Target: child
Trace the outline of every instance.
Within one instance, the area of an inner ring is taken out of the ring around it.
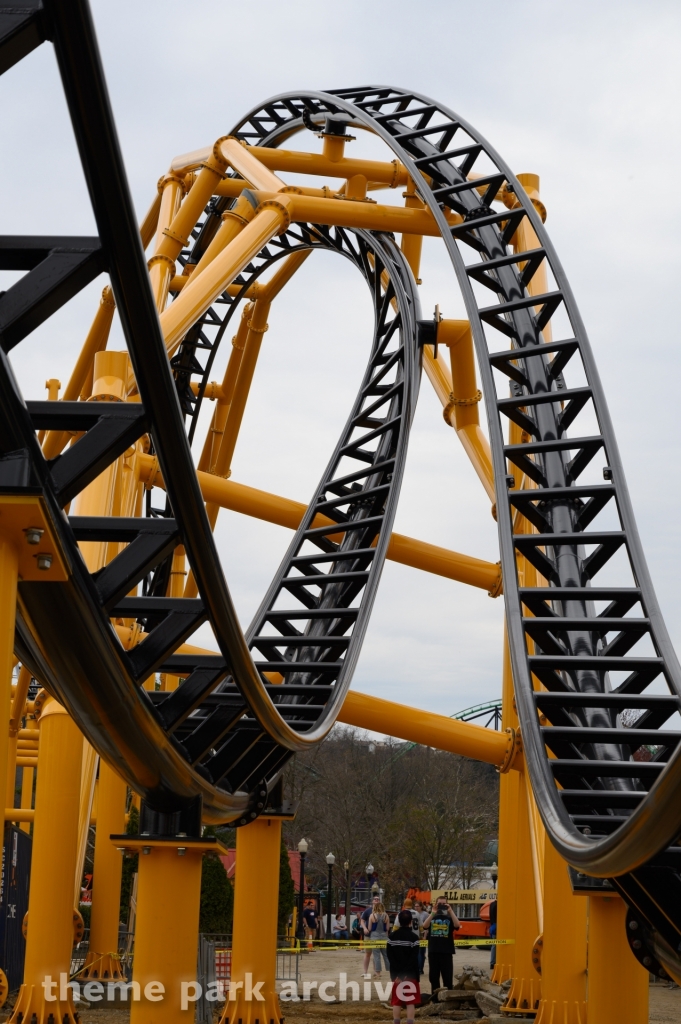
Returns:
[[[421,1004],[419,980],[419,938],[412,928],[412,911],[403,909],[398,916],[399,927],[388,935],[386,948],[390,969],[390,974],[393,984],[391,1000],[394,1024],[400,1021],[400,1009],[403,1005],[407,1011],[407,1023],[413,1024],[416,1006]]]

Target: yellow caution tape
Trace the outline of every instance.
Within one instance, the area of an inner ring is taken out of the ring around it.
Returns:
[[[294,946],[279,948],[276,952],[293,954],[306,952],[313,948],[338,949],[356,948],[365,950],[380,949],[386,949],[386,942],[355,940],[315,940],[308,942],[304,940],[297,940]],[[476,945],[485,946],[515,944],[515,940],[511,939],[472,938],[468,939],[459,939],[454,941],[454,945],[465,947]],[[419,946],[426,948],[428,944],[427,940],[421,940]]]

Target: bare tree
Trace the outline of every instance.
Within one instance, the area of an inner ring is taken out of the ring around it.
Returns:
[[[285,827],[289,844],[294,846],[303,835],[310,841],[309,870],[322,886],[326,877],[325,855],[333,851],[338,865],[349,862],[348,883],[362,875],[369,858],[377,866],[387,899],[397,900],[409,886],[433,889],[456,885],[470,887],[475,863],[483,857],[486,844],[496,835],[498,776],[487,766],[428,748],[392,741],[377,743],[358,731],[337,726],[323,744],[308,753],[297,756],[286,770],[285,785],[287,798],[299,801],[297,820]]]

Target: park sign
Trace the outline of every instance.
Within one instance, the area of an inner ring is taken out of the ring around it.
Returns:
[[[461,903],[482,904],[497,899],[497,892],[491,889],[486,890],[444,889],[431,891],[431,901],[434,903],[438,898],[443,897],[450,903]]]

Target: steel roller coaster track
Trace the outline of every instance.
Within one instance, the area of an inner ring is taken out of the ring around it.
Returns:
[[[91,742],[158,811],[173,811],[201,796],[207,817],[251,820],[291,752],[321,740],[333,723],[349,686],[377,587],[397,499],[419,379],[419,305],[411,272],[391,236],[298,223],[265,249],[237,282],[245,286],[276,259],[298,247],[333,249],[355,262],[372,290],[376,317],[369,365],[345,430],[301,525],[246,637],[239,628],[203,507],[189,446],[212,358],[236,302],[226,293],[186,337],[171,370],[154,306],[89,14],[83,2],[1,5],[0,70],[6,69],[46,38],[53,40],[99,231],[99,239],[4,239],[1,267],[30,271],[0,299],[1,363],[0,486],[4,492],[40,494],[69,571],[66,583],[21,583],[17,643],[19,655],[66,705]],[[570,288],[537,210],[516,176],[466,121],[424,96],[387,87],[281,94],[251,112],[231,133],[251,146],[278,147],[296,132],[338,121],[377,134],[404,165],[436,222],[451,259],[470,320],[487,408],[511,659],[526,762],[543,823],[560,854],[581,873],[609,880],[623,893],[660,959],[678,976],[681,933],[681,746],[681,733],[666,727],[681,705],[681,671],[657,604],[637,533],[617,445],[591,348]],[[23,403],[6,356],[11,348],[102,270],[109,272],[141,397],[141,404]],[[103,468],[147,432],[165,477],[171,514],[131,520],[70,520],[62,510]],[[184,544],[201,596],[193,601],[156,596],[153,581],[178,543]],[[120,555],[96,576],[87,573],[77,543],[91,538],[127,542]],[[208,618],[222,652],[211,659],[173,654],[187,636]],[[35,439],[37,429],[82,431],[82,439],[49,464]],[[149,636],[129,653],[122,650],[110,624],[111,615],[137,618]],[[149,695],[139,684],[156,670],[189,674],[177,692]],[[183,259],[195,261],[219,205],[209,206]],[[510,242],[522,223],[529,223],[540,243],[533,251],[514,252]],[[550,281],[548,291],[532,295],[530,284],[541,267]],[[546,586],[527,586],[518,563],[532,566]],[[320,510],[337,525],[315,529],[311,522]],[[196,402],[187,384],[193,374],[201,380]],[[284,685],[268,684],[264,672],[282,674]],[[124,597],[146,579],[143,597]]]

